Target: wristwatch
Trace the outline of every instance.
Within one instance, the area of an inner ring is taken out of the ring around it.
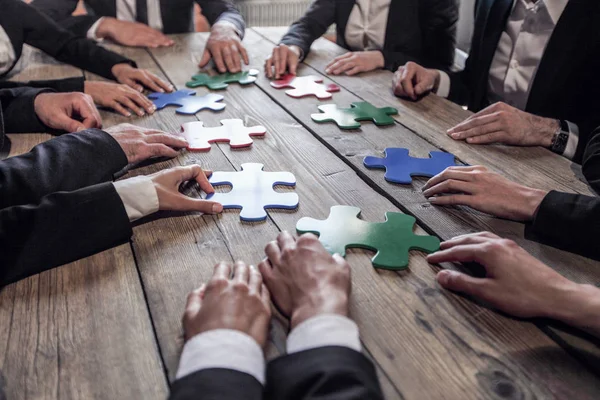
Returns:
[[[562,155],[566,148],[568,141],[570,133],[569,125],[568,125],[567,121],[563,120],[559,120],[559,127],[554,135],[552,140],[551,151],[557,154]]]

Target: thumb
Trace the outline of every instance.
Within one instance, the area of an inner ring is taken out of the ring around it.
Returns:
[[[51,128],[67,131],[65,132],[78,132],[86,129],[86,126],[80,122],[76,120],[71,118],[65,114],[57,115],[55,122]]]
[[[210,60],[211,59],[211,55],[207,48],[205,50],[199,64],[199,67],[202,68],[206,66]]]
[[[174,205],[172,209],[179,211],[196,211],[201,212],[207,214],[215,214],[219,213],[223,211],[223,207],[220,203],[212,201],[201,199],[197,199],[191,198],[183,194],[178,193],[177,199],[175,199]]]
[[[478,297],[483,293],[488,280],[487,278],[477,278],[452,270],[442,270],[437,275],[437,281],[445,289]]]
[[[291,75],[296,75],[297,65],[298,63],[294,56],[290,56],[290,57],[288,60],[289,71]]]
[[[414,90],[417,95],[419,95],[423,94],[432,90],[433,86],[433,84],[429,82],[425,81],[420,81],[416,86],[415,84]]]

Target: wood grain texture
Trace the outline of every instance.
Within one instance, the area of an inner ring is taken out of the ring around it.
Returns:
[[[387,147],[406,147],[414,157],[427,157],[429,152],[441,149],[399,123],[395,126],[379,127],[364,122],[360,130],[342,131],[333,123],[316,123],[310,119],[310,113],[318,112],[316,104],[333,103],[347,105],[353,102],[365,100],[375,103],[374,99],[364,96],[373,80],[386,72],[380,71],[360,79],[349,77],[337,78],[340,85],[352,83],[354,90],[358,84],[366,90],[356,91],[357,95],[347,89],[335,94],[332,101],[320,102],[311,98],[291,103],[283,91],[269,90],[269,94],[277,103],[289,105],[288,109],[294,117],[355,169],[363,178],[397,205],[416,217],[421,224],[445,240],[463,234],[481,231],[490,231],[515,241],[536,257],[548,264],[564,275],[575,281],[596,284],[600,283],[600,263],[596,261],[524,239],[524,224],[493,217],[466,207],[432,207],[421,193],[421,188],[428,179],[416,178],[411,185],[396,185],[385,181],[383,170],[364,168],[362,160],[367,155],[383,156],[383,150]],[[489,153],[497,151],[496,157],[505,161],[491,168],[517,181],[536,187],[551,188],[562,185],[553,183],[553,176],[535,173],[529,162],[514,158],[513,148],[504,146],[476,147],[459,144],[462,148],[486,158],[490,155],[476,152],[485,150]],[[250,42],[257,57],[265,58],[273,44],[263,44],[261,37],[250,31],[246,36],[246,41]],[[537,150],[546,157],[544,171],[549,170],[564,159],[544,150],[531,148],[531,152]],[[325,53],[316,49],[311,54],[312,59],[329,59],[331,52]],[[315,73],[314,69],[301,64],[299,74]],[[379,100],[377,106],[398,106],[398,101],[383,103]],[[258,80],[260,86],[268,90],[268,82],[264,77]],[[462,159],[458,157],[462,162],[472,164],[472,158]],[[573,174],[566,165],[567,170],[563,175]],[[574,191],[564,185],[563,190]],[[444,101],[445,109],[451,107]]]
[[[437,268],[428,264],[419,252],[412,252],[409,272],[397,273],[373,270],[370,263],[371,253],[352,250],[348,256],[353,272],[353,295],[351,311],[361,329],[364,346],[385,374],[384,388],[396,393],[398,398],[560,398],[566,395],[587,398],[596,398],[600,388],[595,378],[531,323],[509,319],[457,296],[439,290],[434,279]],[[300,197],[300,206],[297,212],[269,212],[269,221],[263,225],[255,224],[250,231],[234,217],[234,224],[225,224],[230,212],[218,218],[227,239],[245,243],[243,251],[238,253],[237,244],[229,241],[229,249],[235,254],[255,263],[260,260],[263,246],[280,230],[294,231],[296,221],[303,216],[326,218],[331,205],[348,204],[362,207],[364,219],[382,222],[384,211],[400,211],[387,198],[378,194],[346,163],[292,117],[297,104],[312,104],[310,99],[281,101],[280,106],[272,100],[273,92],[263,77],[256,86],[242,87],[233,84],[223,93],[227,107],[221,114],[202,112],[197,116],[211,126],[221,119],[235,117],[244,119],[248,124],[259,123],[267,127],[265,139],[257,139],[250,151],[231,150],[228,145],[214,145],[210,152],[189,155],[197,160],[221,152],[235,169],[243,162],[263,162],[268,170],[284,170],[293,172],[299,181],[296,190]],[[172,82],[179,88],[197,69],[196,64],[202,52],[207,35],[173,35],[177,44],[172,48],[151,50],[153,55]],[[246,45],[252,60],[252,67],[261,68],[264,42],[247,36]],[[178,261],[166,260],[163,267],[176,274],[189,255],[173,254]],[[170,118],[177,118],[173,111],[163,110],[158,115],[168,114]],[[163,290],[162,301],[166,303],[171,297]],[[166,243],[162,251],[169,251]],[[554,382],[550,387],[543,382]]]
[[[85,399],[164,398],[166,394],[166,381],[130,245],[127,244],[17,282],[0,290],[0,399]],[[81,71],[57,63],[40,53],[32,52],[27,62],[28,68],[14,78],[24,80],[47,79],[81,75]],[[34,146],[52,137],[45,134],[9,135],[12,141],[10,157],[26,152]]]

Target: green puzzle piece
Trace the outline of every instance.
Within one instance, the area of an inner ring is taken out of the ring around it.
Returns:
[[[198,74],[191,77],[192,81],[186,83],[186,87],[193,88],[206,85],[209,89],[214,90],[226,89],[228,87],[228,83],[238,83],[242,85],[246,85],[256,81],[259,71],[255,69],[251,69],[248,71],[244,71],[236,73],[230,73],[228,72],[223,74],[212,76],[205,73]]]
[[[385,212],[386,221],[382,223],[367,222],[358,218],[361,210],[355,206],[332,206],[329,217],[325,220],[318,220],[310,218],[303,218],[299,220],[296,226],[298,233],[313,233],[319,236],[321,242],[331,254],[338,253],[344,257],[347,248],[362,248],[378,252],[372,259],[372,263],[375,268],[394,270],[405,270],[408,265],[408,253],[412,248],[430,253],[438,250],[440,246],[440,240],[433,236],[414,235],[413,230],[416,219],[403,213]]]
[[[318,114],[312,114],[311,117],[315,122],[335,122],[341,129],[356,129],[361,127],[359,121],[366,121],[371,120],[377,125],[389,125],[394,124],[394,119],[389,115],[396,115],[398,110],[391,107],[378,108],[367,102],[355,102],[351,104],[351,108],[339,108],[334,104],[321,105],[317,107],[322,112]]]

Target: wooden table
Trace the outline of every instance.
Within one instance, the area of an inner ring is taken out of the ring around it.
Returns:
[[[237,210],[217,216],[162,213],[136,224],[132,242],[10,285],[0,292],[0,393],[11,399],[164,399],[176,371],[182,344],[181,316],[187,292],[209,278],[216,261],[241,259],[255,264],[262,259],[264,245],[283,230],[294,231],[296,221],[303,216],[326,218],[332,204],[358,205],[365,220],[383,221],[385,211],[407,212],[418,218],[417,234],[432,233],[445,240],[457,234],[487,230],[514,240],[573,281],[600,283],[600,263],[523,239],[523,224],[497,219],[462,207],[442,208],[430,206],[420,192],[425,180],[417,178],[411,187],[388,184],[380,171],[362,168],[362,158],[390,146],[410,148],[412,155],[424,157],[429,151],[440,149],[454,153],[463,163],[482,164],[526,185],[589,194],[570,162],[543,149],[496,146],[476,147],[449,139],[443,132],[469,114],[461,108],[433,95],[415,103],[399,100],[391,93],[391,72],[379,71],[355,77],[332,77],[343,89],[333,97],[338,105],[366,99],[377,106],[391,105],[399,109],[395,125],[384,128],[365,123],[359,131],[343,132],[333,124],[316,124],[309,119],[319,101],[311,98],[296,100],[271,87],[263,75],[250,87],[231,85],[224,93],[227,108],[221,113],[203,111],[195,116],[177,116],[172,108],[134,121],[103,111],[105,127],[124,121],[175,132],[183,122],[201,119],[209,126],[216,126],[222,118],[241,118],[249,125],[264,124],[269,132],[264,140],[258,139],[251,150],[231,150],[228,145],[214,145],[210,153],[182,153],[178,158],[135,170],[128,175],[147,174],[172,166],[196,163],[214,170],[238,170],[243,162],[261,162],[268,171],[291,171],[297,176],[300,206],[297,212],[269,212],[269,218],[263,223],[241,223]],[[369,264],[372,253],[356,250],[347,255],[353,271],[352,315],[360,326],[364,350],[375,362],[387,399],[524,399],[541,398],[600,399],[600,385],[592,362],[598,359],[597,347],[583,338],[549,326],[545,322],[515,320],[439,288],[434,279],[439,267],[427,264],[423,253],[412,252],[408,272],[377,271]],[[155,50],[113,48],[181,88],[197,68],[207,34],[174,35],[175,47]],[[254,67],[259,69],[285,29],[249,29],[244,41]],[[15,78],[20,80],[72,76],[83,72],[54,63],[34,52],[28,69]],[[345,50],[321,38],[298,73],[322,75],[327,61]],[[270,358],[285,351],[285,325],[275,318],[267,353]],[[48,139],[49,135],[12,135],[12,156]]]

